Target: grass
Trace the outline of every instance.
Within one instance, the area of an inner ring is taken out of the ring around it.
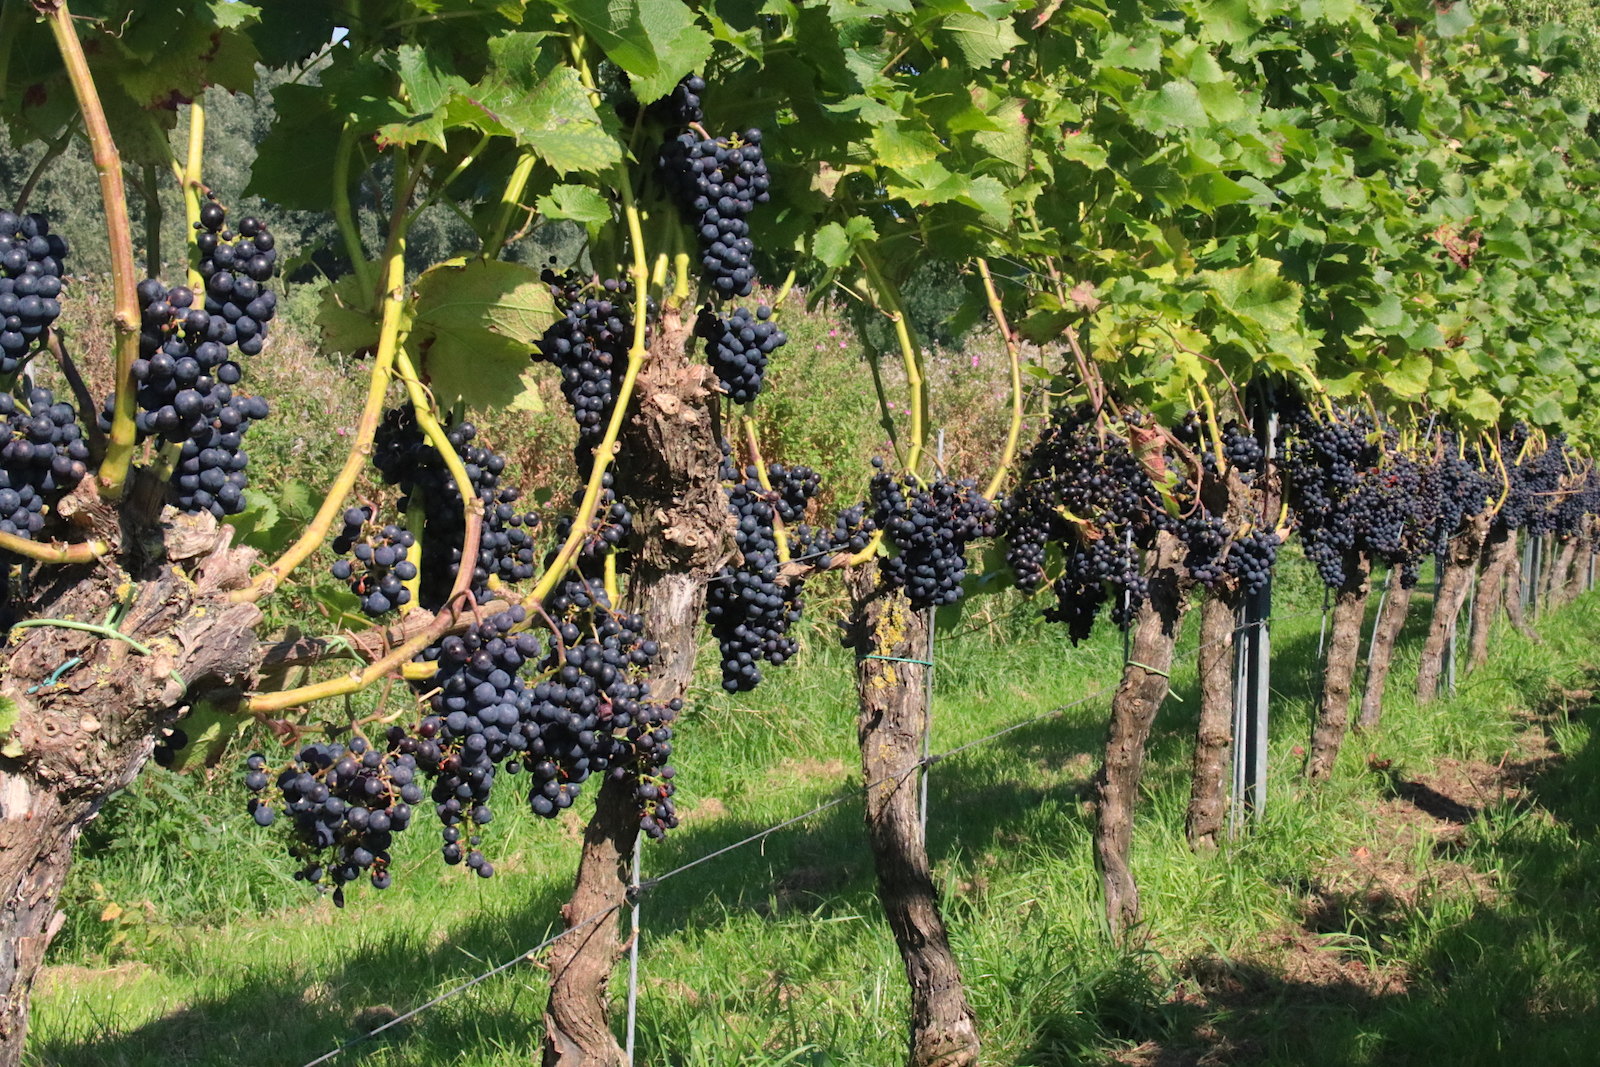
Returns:
[[[1392,679],[1383,732],[1348,742],[1329,787],[1310,794],[1294,774],[1315,703],[1317,596],[1291,580],[1277,610],[1270,799],[1261,827],[1210,858],[1190,855],[1181,837],[1196,690],[1192,668],[1179,672],[1155,731],[1134,848],[1147,923],[1137,946],[1117,951],[1104,940],[1086,796],[1120,659],[1120,638],[1107,629],[1076,650],[1020,603],[967,615],[965,631],[940,639],[934,749],[945,750],[1061,705],[1067,709],[935,765],[930,786],[930,849],[949,924],[985,1041],[984,1063],[1044,1067],[1091,1062],[1154,1062],[1152,1049],[1194,1058],[1209,1047],[1248,1063],[1587,1062],[1600,979],[1588,964],[1600,949],[1592,836],[1600,822],[1599,755],[1582,716],[1545,717],[1560,756],[1518,803],[1486,804],[1444,854],[1423,834],[1397,860],[1413,893],[1384,911],[1357,894],[1314,924],[1306,919],[1343,859],[1394,844],[1393,787],[1446,761],[1502,761],[1550,690],[1584,685],[1599,637],[1592,595],[1540,622],[1544,644],[1497,635],[1497,657],[1448,700],[1422,710],[1406,697],[1421,633],[1409,631]],[[581,815],[553,824],[519,812],[508,795],[486,844],[499,873],[487,882],[438,863],[431,829],[408,832],[393,890],[356,892],[343,912],[289,880],[272,836],[254,831],[229,773],[205,779],[154,773],[114,800],[85,844],[70,886],[67,925],[36,996],[29,1056],[34,1065],[298,1064],[516,954],[552,933],[574,869]],[[818,624],[805,655],[747,698],[729,698],[706,676],[679,737],[684,826],[645,854],[645,875],[659,874],[830,799],[845,801],[797,825],[661,883],[644,898],[638,1063],[657,1065],[885,1065],[903,1059],[906,993],[898,956],[877,907],[862,830],[848,657]],[[536,1052],[545,975],[534,963],[490,979],[336,1061],[388,1065],[525,1063]],[[1309,979],[1290,965],[1301,956],[1337,975],[1389,976],[1382,982]],[[1466,892],[1465,871],[1491,891]]]

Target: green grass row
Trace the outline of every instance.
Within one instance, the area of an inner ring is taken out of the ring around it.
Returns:
[[[1404,695],[1420,643],[1425,597],[1400,652],[1382,734],[1350,742],[1328,789],[1313,795],[1295,777],[1317,681],[1315,593],[1295,574],[1276,610],[1271,793],[1263,824],[1213,857],[1191,856],[1181,836],[1195,698],[1191,656],[1156,727],[1134,848],[1148,924],[1137,948],[1114,950],[1104,939],[1086,796],[1120,659],[1120,638],[1108,628],[1074,649],[1026,603],[968,613],[962,629],[939,639],[934,747],[941,751],[1066,703],[1074,707],[934,766],[930,792],[930,847],[956,949],[982,1028],[986,1063],[1043,1066],[1099,1062],[1146,1042],[1177,1049],[1220,1040],[1247,1063],[1587,1063],[1600,978],[1589,964],[1600,941],[1591,841],[1600,813],[1588,724],[1576,717],[1555,730],[1566,761],[1540,779],[1536,805],[1487,809],[1454,855],[1410,857],[1424,880],[1431,864],[1470,865],[1494,886],[1491,894],[1423,893],[1378,927],[1354,913],[1344,929],[1321,930],[1317,950],[1405,976],[1398,992],[1299,988],[1269,960],[1275,935],[1300,928],[1311,889],[1330,860],[1385,843],[1379,814],[1387,779],[1367,771],[1367,756],[1393,761],[1391,776],[1425,771],[1441,758],[1500,760],[1552,685],[1579,686],[1597,658],[1593,593],[1541,622],[1543,644],[1497,634],[1495,659],[1447,701],[1419,710]],[[508,794],[485,845],[499,873],[486,881],[437,862],[437,837],[424,821],[403,836],[394,889],[355,892],[342,912],[291,880],[276,838],[253,827],[232,769],[207,779],[152,772],[115,800],[86,838],[68,891],[67,924],[36,997],[29,1057],[37,1065],[298,1064],[530,947],[558,929],[558,909],[570,887],[584,811],[553,824],[523,813]],[[684,826],[645,853],[645,876],[661,873],[832,798],[843,804],[659,885],[644,898],[638,1063],[655,1065],[828,1064],[882,1067],[902,1059],[907,998],[898,956],[877,907],[862,829],[849,662],[824,622],[807,631],[807,652],[748,699],[727,697],[705,676],[679,735]],[[536,962],[481,983],[337,1061],[389,1065],[526,1063],[536,1050],[546,977]],[[1248,995],[1238,1005],[1190,996],[1195,960],[1236,970]]]

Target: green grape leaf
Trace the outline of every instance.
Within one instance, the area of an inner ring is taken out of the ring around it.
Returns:
[[[349,273],[329,285],[323,293],[321,305],[315,318],[325,350],[349,355],[375,349],[379,341],[380,321],[378,314],[372,309],[372,294],[364,290],[357,276]]]
[[[813,238],[812,252],[816,259],[830,270],[836,271],[850,261],[857,243],[875,239],[877,234],[871,220],[864,216],[854,216],[845,224],[829,223],[820,228]]]
[[[1260,257],[1246,266],[1202,272],[1200,276],[1217,295],[1223,307],[1239,318],[1254,321],[1270,336],[1295,332],[1300,324],[1301,292],[1298,285],[1279,276],[1280,265],[1274,260]]]
[[[455,259],[433,267],[416,281],[413,325],[406,342],[442,409],[459,403],[478,408],[511,407],[524,410],[540,410],[534,377],[528,373],[532,347],[557,317],[552,296],[533,266],[511,262]]]
[[[229,743],[243,732],[246,726],[254,721],[250,716],[240,713],[237,707],[225,708],[210,701],[202,701],[191,709],[181,722],[189,743],[176,751],[169,769],[181,773],[198,765],[213,767],[220,761]]]
[[[541,217],[545,219],[567,219],[586,224],[603,224],[612,220],[612,210],[607,200],[591,187],[567,184],[559,184],[537,199],[537,208]]]
[[[995,63],[1023,45],[1023,39],[1015,32],[1009,19],[1004,17],[992,17],[971,12],[955,12],[946,16],[942,23],[943,36],[952,43],[968,67],[983,68]]]
[[[1403,358],[1394,368],[1383,376],[1383,384],[1398,397],[1405,399],[1417,399],[1423,396],[1427,390],[1433,372],[1433,364],[1424,354],[1412,353]]]
[[[628,74],[634,91],[641,102],[649,103],[664,97],[682,77],[702,67],[712,54],[713,38],[696,23],[693,12],[679,0],[555,0],[557,6],[578,23],[605,53],[608,58]]]
[[[554,71],[532,88],[498,74],[476,87],[471,94],[460,94],[450,107],[450,119],[490,133],[513,137],[518,143],[533,149],[544,161],[559,172],[600,172],[621,161],[623,150],[594,107],[575,70],[563,67]]]

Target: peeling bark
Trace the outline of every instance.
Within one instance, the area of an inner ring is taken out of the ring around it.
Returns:
[[[1421,704],[1435,699],[1444,667],[1445,653],[1469,589],[1471,579],[1480,554],[1491,516],[1486,511],[1466,520],[1458,536],[1450,543],[1448,559],[1439,561],[1445,566],[1418,670],[1417,699]]]
[[[1314,782],[1324,781],[1330,776],[1348,726],[1350,694],[1359,654],[1359,648],[1369,590],[1370,561],[1365,554],[1351,553],[1345,561],[1345,583],[1336,593],[1320,704],[1305,767],[1306,778]]]
[[[645,632],[662,647],[661,657],[649,679],[652,700],[682,698],[692,678],[707,580],[721,567],[731,551],[731,530],[719,473],[720,461],[709,369],[688,357],[689,326],[671,307],[663,312],[638,380],[638,409],[625,426],[615,470],[617,492],[633,505],[637,543],[628,597],[645,622]],[[627,1060],[610,1027],[608,985],[613,968],[626,948],[619,935],[639,817],[629,784],[608,779],[601,785],[596,811],[588,825],[572,896],[562,910],[567,929],[582,928],[552,945],[542,1062],[547,1067],[621,1067]]]
[[[1558,607],[1568,602],[1574,564],[1578,555],[1581,540],[1575,535],[1568,537],[1562,545],[1552,572],[1548,596],[1551,607]]]
[[[1540,639],[1527,621],[1522,596],[1522,553],[1518,550],[1519,533],[1513,529],[1510,534],[1509,558],[1505,574],[1503,593],[1503,601],[1510,623],[1527,639],[1539,644]]]
[[[80,500],[74,514],[108,538],[119,551],[90,565],[42,570],[49,583],[35,590],[24,606],[28,620],[72,620],[94,624],[116,616],[116,630],[148,651],[118,638],[55,625],[16,628],[0,651],[0,694],[17,712],[0,757],[0,1017],[0,1066],[21,1063],[31,985],[61,918],[56,907],[77,838],[111,793],[132,781],[152,751],[157,730],[175,721],[185,704],[221,690],[241,691],[256,661],[256,606],[230,603],[228,593],[246,584],[254,552],[230,546],[232,531],[206,516],[169,515],[162,523],[142,524],[130,516],[126,530],[111,534],[116,517],[97,504]]]
[[[1234,639],[1238,610],[1238,594],[1221,591],[1208,596],[1200,605],[1199,695],[1200,709],[1191,780],[1191,796],[1186,819],[1186,834],[1191,850],[1208,851],[1216,849],[1226,818],[1234,739]]]
[[[901,954],[910,987],[911,1007],[908,1064],[912,1067],[968,1067],[978,1061],[979,1045],[975,1015],[968,1001],[938,903],[918,810],[918,766],[928,714],[926,665],[910,661],[925,658],[928,639],[928,616],[913,609],[903,592],[881,588],[875,562],[858,568],[847,578],[852,600],[851,637],[857,651],[858,731],[864,781],[875,784],[866,791],[866,822],[877,878],[879,898]]]
[[[1481,555],[1481,570],[1477,594],[1473,602],[1470,620],[1469,645],[1466,665],[1468,670],[1475,670],[1487,662],[1490,635],[1500,610],[1510,568],[1516,553],[1516,535],[1496,518],[1485,538]]]
[[[1383,607],[1376,622],[1373,638],[1369,649],[1366,678],[1356,728],[1358,732],[1374,729],[1380,722],[1386,682],[1392,667],[1393,652],[1406,619],[1414,588],[1402,585],[1398,567],[1390,570]]]
[[[1142,772],[1146,745],[1155,716],[1168,692],[1174,650],[1186,601],[1185,581],[1181,575],[1183,547],[1173,535],[1161,532],[1148,556],[1149,595],[1133,619],[1129,660],[1112,702],[1105,756],[1094,782],[1096,803],[1095,854],[1105,893],[1108,923],[1114,938],[1120,939],[1140,918],[1139,892],[1130,865],[1132,819]]]

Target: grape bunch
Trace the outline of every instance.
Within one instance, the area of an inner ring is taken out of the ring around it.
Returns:
[[[601,441],[615,405],[618,388],[626,372],[633,327],[623,307],[629,287],[612,279],[603,282],[598,293],[573,279],[556,277],[547,272],[545,278],[565,314],[549,327],[537,344],[532,359],[547,361],[561,371],[561,390],[571,409],[579,431],[575,455],[580,477],[587,477],[594,449]]]
[[[1024,455],[1017,488],[1002,502],[997,526],[1006,546],[1006,558],[1019,588],[1026,592],[1041,588],[1047,577],[1045,566],[1050,546],[1056,546],[1062,558],[1062,572],[1051,585],[1057,602],[1043,612],[1047,619],[1065,624],[1072,642],[1086,640],[1104,602],[1113,599],[1112,622],[1125,627],[1148,594],[1148,583],[1140,569],[1140,552],[1152,543],[1156,531],[1171,524],[1151,477],[1130,446],[1127,434],[1100,425],[1092,408],[1056,407],[1037,440]]]
[[[332,882],[334,903],[343,906],[343,886],[367,875],[373,888],[386,889],[392,882],[390,850],[394,835],[410,826],[414,806],[423,800],[417,757],[403,745],[404,731],[393,728],[386,748],[372,746],[361,736],[348,743],[318,743],[305,746],[289,764],[278,771],[275,783],[265,756],[255,752],[246,761],[245,785],[252,795],[248,808],[258,826],[272,826],[280,809],[292,819],[291,854],[302,863],[294,878],[316,885]],[[278,808],[264,796],[274,784],[278,795]]]
[[[219,519],[244,510],[248,459],[242,443],[250,425],[271,413],[265,400],[235,392],[243,373],[230,348],[249,356],[260,352],[267,321],[274,317],[275,295],[260,284],[271,276],[276,261],[266,227],[252,218],[240,223],[254,235],[227,242],[232,235],[222,230],[222,207],[209,202],[201,211],[207,227],[196,237],[202,250],[201,272],[207,279],[207,294],[199,305],[196,293],[186,286],[167,287],[156,279],[146,279],[136,287],[141,309],[140,351],[132,366],[137,409],[135,423],[139,439],[152,437],[181,449],[171,482],[176,506],[187,512],[209,511]],[[221,264],[232,265],[259,241],[266,242],[267,250],[250,252],[237,277]],[[114,398],[107,397],[100,414],[100,429],[111,431]]]
[[[741,556],[738,565],[722,568],[708,587],[706,615],[721,649],[723,686],[729,692],[749,692],[762,680],[761,664],[782,665],[799,650],[790,630],[803,614],[803,574],[783,575],[780,563],[775,519],[786,524],[799,523],[820,486],[820,479],[809,467],[772,464],[768,470],[769,491],[762,486],[754,466],[741,470],[725,461],[722,472],[729,511],[735,522],[735,540]],[[810,544],[815,537],[803,537]]]
[[[559,583],[544,607],[555,624],[546,658],[540,664],[546,678],[532,688],[540,734],[529,747],[530,773],[529,805],[536,815],[552,816],[569,805],[579,786],[593,773],[632,781],[642,830],[657,839],[678,823],[673,803],[675,770],[666,762],[671,754],[672,724],[683,703],[651,701],[645,674],[661,653],[658,644],[644,635],[642,617],[613,611],[601,583],[572,574]]]
[[[1371,530],[1380,524],[1369,521],[1358,525],[1351,503],[1362,483],[1363,475],[1378,468],[1381,452],[1372,439],[1371,422],[1362,414],[1321,421],[1306,413],[1283,420],[1284,446],[1281,450],[1285,492],[1308,558],[1314,564],[1324,585],[1339,589],[1346,580],[1349,557],[1365,547],[1359,532],[1363,526]]]
[[[37,387],[30,390],[24,404],[8,393],[0,393],[0,496],[0,531],[31,540],[45,528],[48,509],[73,489],[86,476],[89,453],[72,405],[55,401],[51,390]]]
[[[722,388],[734,403],[743,404],[753,401],[760,392],[770,355],[787,342],[787,337],[771,319],[772,311],[767,305],[759,305],[754,313],[742,306],[726,316],[719,315],[708,306],[701,308],[695,331],[706,343],[709,362]]]
[[[746,219],[756,204],[768,202],[770,181],[761,146],[761,130],[749,129],[741,136],[710,138],[686,131],[666,141],[658,154],[656,169],[668,194],[697,236],[702,254],[701,263],[715,292],[722,297],[745,297],[751,293],[757,276],[751,258],[754,248]]]
[[[667,127],[679,129],[701,123],[704,119],[701,94],[705,92],[707,85],[703,77],[692,73],[681,78],[669,96],[651,106],[650,114]]]
[[[277,295],[265,285],[276,271],[275,239],[264,222],[249,216],[239,221],[237,234],[225,229],[226,214],[222,206],[211,200],[201,206],[196,243],[201,255],[197,267],[204,282],[204,310],[221,321],[215,339],[226,345],[236,345],[241,355],[258,355],[264,346],[267,324],[275,315]]]
[[[417,565],[406,557],[415,543],[414,535],[399,525],[385,524],[374,532],[369,528],[375,514],[372,507],[352,507],[343,514],[343,528],[332,544],[335,552],[353,558],[336,560],[331,569],[333,577],[347,584],[360,601],[362,611],[370,616],[377,617],[409,603],[412,595],[404,583],[414,580],[418,574]]]
[[[1454,433],[1447,430],[1440,435],[1437,459],[1429,472],[1428,486],[1432,499],[1433,526],[1429,534],[1429,551],[1439,556],[1447,551],[1449,541],[1468,518],[1481,512],[1489,505],[1497,490],[1497,479],[1489,474],[1489,467],[1494,461],[1479,448],[1467,449],[1461,447]]]
[[[293,816],[292,852],[305,863],[297,876],[316,885],[330,879],[340,904],[343,886],[369,872],[376,888],[388,886],[391,835],[409,825],[414,807],[428,797],[442,826],[442,858],[491,878],[495,868],[480,850],[482,829],[493,821],[492,794],[497,775],[530,772],[528,803],[534,814],[550,817],[571,806],[586,779],[598,773],[633,782],[641,830],[656,837],[675,826],[671,724],[682,702],[651,702],[644,674],[659,655],[660,647],[643,636],[640,617],[612,612],[599,586],[571,576],[548,598],[543,615],[555,625],[545,641],[526,627],[528,613],[520,606],[474,622],[463,634],[447,636],[419,658],[438,664],[434,677],[414,684],[426,697],[425,715],[413,727],[390,726],[382,750],[356,739],[348,745],[310,745],[278,775],[279,806]],[[254,795],[248,807],[259,825],[273,825],[277,811],[262,795],[271,781],[265,759],[258,754],[247,760],[245,784]]]
[[[995,510],[970,480],[951,480],[941,477],[925,485],[908,476],[896,477],[881,468],[881,461],[874,461],[879,468],[870,485],[874,521],[897,551],[883,564],[883,576],[890,586],[904,589],[914,609],[919,610],[955,603],[963,597],[962,582],[966,575],[966,549],[971,540],[995,534]]]
[[[69,251],[61,236],[51,233],[45,216],[38,214],[21,215],[0,209],[0,377],[17,373],[27,360],[28,354],[61,313],[59,298],[62,287],[63,262]]]
[[[1509,530],[1523,530],[1538,535],[1552,532],[1555,526],[1555,503],[1568,469],[1568,458],[1565,440],[1559,435],[1552,437],[1545,449],[1532,447],[1528,428],[1518,424],[1501,447],[1505,457],[1509,487],[1501,514]]]
[[[466,527],[460,491],[442,455],[427,439],[408,405],[386,411],[375,435],[373,461],[384,481],[400,489],[399,509],[404,512],[419,504],[423,513],[420,604],[434,611],[447,599],[460,566]],[[490,578],[517,582],[533,576],[535,553],[534,534],[540,523],[539,515],[516,510],[521,491],[499,485],[506,460],[486,447],[475,443],[478,431],[470,421],[447,427],[446,437],[461,460],[483,517],[478,554],[470,589],[480,598],[489,591]]]

